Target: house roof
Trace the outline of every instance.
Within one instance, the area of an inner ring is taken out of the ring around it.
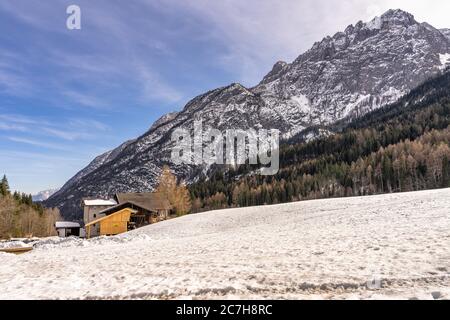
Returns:
[[[115,197],[116,201],[120,204],[131,203],[145,209],[149,211],[168,210],[172,208],[167,198],[163,194],[159,193],[118,193]]]
[[[100,199],[84,199],[83,202],[85,206],[112,206],[117,205],[116,201],[115,201],[112,199],[108,200]]]
[[[126,208],[137,209],[141,209],[149,211],[151,211],[152,210],[148,210],[134,203],[130,202],[125,202],[120,204],[119,204],[105,209],[99,212],[98,214],[110,215],[116,213],[116,212]]]
[[[118,210],[118,211],[111,214],[97,219],[90,222],[85,225],[85,227],[95,224],[99,222],[110,218],[115,215],[120,213],[124,210],[128,210],[127,209],[132,213],[136,213],[139,211],[129,208],[123,208],[125,209]]]
[[[57,221],[59,222],[55,222],[55,227],[56,229],[73,228],[79,228],[81,227],[79,223],[75,222],[61,221]]]

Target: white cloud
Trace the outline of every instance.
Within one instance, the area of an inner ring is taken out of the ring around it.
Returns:
[[[66,146],[65,146],[53,143],[45,142],[33,139],[11,136],[12,137],[8,137],[8,140],[19,143],[27,144],[32,146],[50,149],[52,149],[64,151],[71,150]]]
[[[7,123],[0,121],[0,130],[5,131],[17,131],[24,132],[28,131],[28,128],[22,125],[12,124]]]

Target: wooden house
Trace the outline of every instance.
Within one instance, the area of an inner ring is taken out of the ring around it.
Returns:
[[[171,210],[171,206],[168,200],[164,195],[157,193],[120,193],[115,195],[115,201],[119,204],[106,208],[96,214],[100,217],[85,224],[87,237],[102,235],[113,235],[121,233],[163,220],[167,219]]]

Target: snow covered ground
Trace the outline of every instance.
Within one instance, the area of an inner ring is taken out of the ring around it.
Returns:
[[[440,190],[356,198],[331,199],[252,208],[224,210],[188,216],[156,224],[116,237],[87,240],[48,238],[35,243],[35,251],[22,255],[0,253],[0,299],[79,299],[125,299],[242,298],[360,299],[450,299],[450,189]]]

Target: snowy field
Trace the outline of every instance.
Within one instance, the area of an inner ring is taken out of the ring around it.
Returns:
[[[156,224],[116,237],[87,240],[49,238],[35,242],[33,252],[21,255],[0,253],[0,299],[180,299],[215,298],[236,299],[245,298],[310,299],[450,299],[450,189],[441,190],[357,198],[331,199],[252,208],[224,210],[187,216]]]

